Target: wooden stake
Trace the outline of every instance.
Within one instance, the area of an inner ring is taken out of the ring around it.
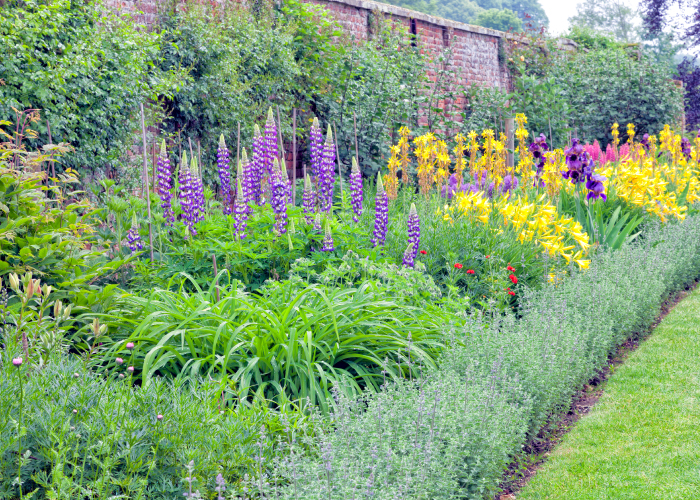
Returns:
[[[197,142],[198,158],[198,166],[200,177],[200,179],[203,179],[203,167],[201,161],[201,148],[200,141],[198,138]]]
[[[337,130],[334,122],[333,124],[334,136],[335,141],[336,157],[338,168],[339,181],[340,185],[341,199],[343,194],[343,179],[340,159],[337,138]]]
[[[353,112],[354,136],[355,141],[356,159],[356,160],[361,171],[361,168],[359,154],[357,135],[356,116],[356,114],[354,110]]]
[[[220,300],[220,294],[218,286],[218,274],[216,258],[215,254],[212,254],[213,267],[214,273],[216,280],[215,284],[216,298],[217,304]]]
[[[56,176],[55,171],[55,167],[53,157],[53,152],[51,152],[50,159],[49,161],[51,166],[52,176],[54,179]],[[51,144],[53,144],[50,128],[50,126],[48,118],[47,119],[47,126],[49,142]]]
[[[153,181],[153,189],[154,193],[157,193],[157,184],[156,180],[157,176],[157,138],[154,138],[153,149],[152,165],[153,171],[152,175]]]
[[[294,206],[296,206],[296,188],[297,166],[297,158],[296,135],[296,108],[293,108],[293,121],[292,125],[293,131],[293,139],[292,137],[293,144],[293,152],[292,150],[293,158],[292,186],[292,201]]]
[[[142,128],[143,148],[143,170],[145,186],[145,191],[147,206],[149,233],[150,257],[152,262],[154,259],[152,224],[150,203],[147,161],[147,143],[146,138],[145,117],[143,105],[140,103]]]

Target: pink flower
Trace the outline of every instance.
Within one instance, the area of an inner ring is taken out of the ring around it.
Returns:
[[[126,347],[127,350],[133,350],[135,346],[133,342],[128,342],[125,347]]]
[[[157,420],[160,421],[162,421],[164,417],[163,416],[162,414],[158,414],[157,416]]]
[[[117,365],[121,365],[125,362],[124,361],[122,358],[118,357],[117,357],[115,361],[116,361]]]
[[[23,358],[21,357],[17,357],[19,358],[13,358],[12,363],[15,367],[17,367],[21,366],[23,362]]]
[[[134,372],[134,367],[132,366],[127,367],[127,372],[132,373]]]

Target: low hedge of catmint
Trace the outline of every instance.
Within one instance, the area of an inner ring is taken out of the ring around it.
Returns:
[[[648,228],[643,241],[614,252],[598,252],[588,272],[574,272],[539,290],[524,293],[520,316],[479,314],[470,315],[464,328],[444,332],[458,342],[444,354],[439,367],[415,379],[386,384],[383,391],[352,401],[338,395],[332,430],[321,431],[316,438],[318,453],[303,455],[297,448],[306,443],[292,440],[289,450],[277,457],[276,474],[287,483],[279,498],[330,499],[357,498],[391,499],[488,498],[496,493],[505,469],[522,451],[528,440],[570,407],[572,396],[601,369],[611,354],[632,335],[645,332],[657,316],[665,300],[700,276],[700,217],[692,217],[679,224]],[[265,483],[252,481],[247,494],[269,495],[267,491],[256,491],[256,483],[265,489]]]

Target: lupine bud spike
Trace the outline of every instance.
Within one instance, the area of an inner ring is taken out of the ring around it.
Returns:
[[[333,134],[332,129],[330,124],[328,124],[327,131],[326,140],[326,144],[332,146],[333,144]]]
[[[186,166],[187,168],[188,164],[188,159],[186,153],[187,152],[183,152],[181,160],[181,165]]]
[[[351,172],[354,173],[358,173],[360,172],[359,167],[359,165],[355,156],[353,156],[352,159],[352,168]]]
[[[261,132],[259,127],[256,123],[254,126],[254,138],[262,137],[261,136]]]
[[[318,118],[316,117],[315,116],[312,123],[312,127],[319,128],[320,128]]]
[[[226,146],[224,136],[225,135],[221,134],[219,140],[219,148],[226,148]]]
[[[288,248],[290,252],[294,250],[293,244],[291,238],[291,232],[289,231],[287,232]]]
[[[132,222],[131,220],[132,227],[136,227],[138,223],[137,220],[136,214],[135,211],[132,215]]]
[[[267,123],[275,123],[273,111],[271,105],[268,110],[267,117]]]
[[[282,178],[283,180],[288,181],[289,179],[287,171],[286,163],[283,157],[281,161],[281,166],[280,166]]]
[[[382,173],[378,172],[377,177],[377,194],[382,194],[385,192],[382,181],[381,174]]]
[[[238,165],[237,172],[237,178],[239,179],[239,183],[240,183],[240,179],[242,179],[244,174],[243,173],[243,161],[240,161]]]
[[[415,204],[416,203],[412,203],[410,207],[409,214],[409,216],[417,216],[417,210]]]
[[[196,157],[192,156],[190,163],[190,170],[192,175],[196,177],[199,177],[199,172]]]
[[[274,158],[273,161],[273,172],[278,173],[280,172],[280,167],[279,162],[277,158]]]
[[[249,162],[249,161],[247,153],[245,146],[243,149],[242,147],[241,161],[244,166]]]
[[[237,187],[237,198],[242,196],[243,190],[241,180],[242,179],[238,178]]]
[[[161,141],[160,154],[163,157],[165,157],[166,153],[166,143],[164,139]]]
[[[305,178],[304,189],[307,190],[311,190],[312,188],[311,179],[308,173]]]

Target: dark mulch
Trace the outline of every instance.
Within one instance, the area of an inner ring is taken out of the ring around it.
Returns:
[[[616,367],[624,363],[630,353],[637,349],[669,312],[698,285],[697,281],[684,290],[669,298],[662,306],[661,312],[648,330],[636,333],[620,346],[614,355],[608,359],[608,363],[573,397],[571,406],[569,411],[541,430],[539,434],[525,446],[523,455],[510,464],[503,481],[500,486],[503,491],[495,496],[495,500],[515,500],[517,492],[535,475],[550,453],[559,443],[563,437],[581,417],[587,414],[603,394],[605,383]]]

